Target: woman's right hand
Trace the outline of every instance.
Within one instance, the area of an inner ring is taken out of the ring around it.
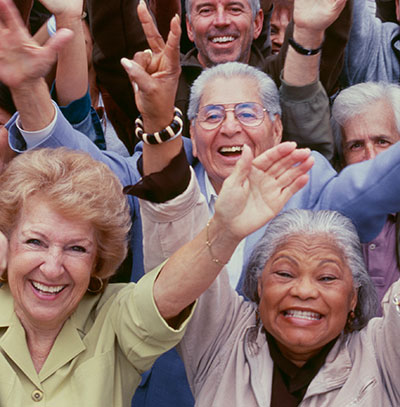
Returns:
[[[279,213],[290,198],[307,183],[308,179],[307,173],[311,168],[314,162],[309,149],[296,149],[295,142],[283,142],[254,158],[249,147],[244,146],[241,159],[237,163],[233,172],[224,182],[215,205],[215,215],[212,221],[217,223],[218,229],[223,230],[235,241],[239,241],[264,225]]]

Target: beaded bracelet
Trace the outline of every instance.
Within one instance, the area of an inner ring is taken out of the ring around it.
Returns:
[[[147,144],[160,144],[164,142],[170,141],[178,137],[182,133],[183,123],[183,114],[179,108],[175,107],[174,112],[174,117],[172,122],[164,129],[160,131],[153,134],[149,134],[144,132],[143,123],[141,115],[135,120],[135,134],[138,139],[142,140]]]

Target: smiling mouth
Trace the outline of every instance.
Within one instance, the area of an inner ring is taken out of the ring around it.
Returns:
[[[232,146],[228,147],[222,147],[217,151],[221,154],[225,156],[240,156],[243,150],[243,146]]]
[[[308,311],[292,310],[287,310],[289,311],[284,311],[284,316],[286,317],[290,317],[308,320],[320,320],[321,318],[321,314],[313,312]]]
[[[47,294],[57,294],[63,290],[66,286],[64,285],[55,286],[51,286],[45,285],[41,283],[33,281],[31,281],[31,283],[34,288],[42,293]]]
[[[235,37],[231,36],[217,36],[219,37],[215,37],[211,38],[211,42],[216,43],[226,43],[231,42],[235,40]]]

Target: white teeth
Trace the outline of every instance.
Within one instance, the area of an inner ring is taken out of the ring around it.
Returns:
[[[49,286],[36,282],[32,281],[32,284],[36,289],[45,293],[48,293],[55,294],[59,292],[65,287],[64,285],[56,286]]]
[[[215,43],[223,43],[230,42],[234,40],[234,37],[232,36],[222,36],[220,37],[216,37],[212,38],[212,42]]]
[[[321,315],[317,313],[307,311],[293,310],[289,310],[285,312],[285,316],[293,317],[298,318],[310,320],[319,320],[321,317]]]
[[[231,153],[240,152],[244,149],[243,148],[242,146],[233,146],[229,147],[222,147],[220,150],[220,152],[225,153]]]

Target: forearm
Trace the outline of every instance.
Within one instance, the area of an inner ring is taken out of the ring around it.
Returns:
[[[72,102],[84,96],[88,88],[88,65],[85,42],[84,34],[81,17],[81,14],[72,13],[70,14],[62,14],[56,15],[56,19],[57,29],[63,28],[67,28],[73,31],[74,35],[72,39],[59,53],[58,58],[56,74],[56,83],[57,101],[60,106],[65,106]]]
[[[40,130],[48,126],[53,120],[55,112],[50,96],[48,88],[43,77],[29,82],[25,82],[22,86],[14,88],[10,88],[15,105],[19,113],[20,122],[25,131],[35,131]]]
[[[148,175],[153,173],[162,171],[171,161],[175,157],[178,155],[181,150],[182,146],[182,140],[180,136],[178,138],[162,144],[157,145],[153,145],[143,144],[143,175]]]
[[[283,79],[289,84],[293,86],[304,86],[316,81],[319,76],[319,67],[320,53],[313,55],[303,55],[296,51],[293,47],[289,45],[284,66],[283,75]],[[306,28],[298,28],[295,23],[293,33],[293,38],[296,43],[300,44],[303,48],[310,49],[316,49],[321,46],[324,38],[324,31],[310,30]]]
[[[323,154],[328,160],[332,159],[334,147],[332,132],[330,122],[330,111],[329,100],[323,87],[319,81],[314,82],[308,85],[299,87],[295,86],[290,86],[283,80],[280,89],[280,98],[282,110],[282,124],[284,129],[282,141],[295,141],[299,148],[308,147]]]
[[[177,315],[184,309],[195,301],[212,283],[222,269],[223,263],[227,263],[241,239],[227,233],[226,229],[220,226],[218,222],[214,217],[211,222],[209,228],[204,228],[197,236],[197,237],[177,251],[168,261],[165,265],[154,286],[153,294],[158,308],[162,316],[166,319],[170,319]],[[209,241],[211,248],[205,242]],[[218,262],[212,260],[218,258]]]

